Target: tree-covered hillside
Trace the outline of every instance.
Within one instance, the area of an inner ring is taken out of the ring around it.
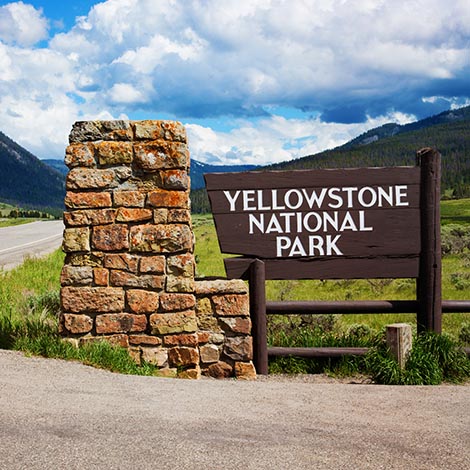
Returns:
[[[39,159],[5,135],[0,132],[0,200],[6,202],[25,207],[48,208],[62,208],[65,194],[65,177],[39,160]]]
[[[457,110],[448,111],[426,119],[402,126],[391,123],[372,130],[335,149],[293,160],[260,168],[262,170],[282,170],[354,167],[378,167],[414,165],[416,151],[424,147],[434,147],[442,154],[442,193],[455,198],[470,197],[470,106]],[[210,208],[205,190],[193,191],[192,198],[193,212],[198,213],[210,212]]]
[[[442,189],[452,191],[456,197],[463,197],[470,189],[470,121],[461,121],[436,125],[414,131],[401,133],[364,145],[357,145],[351,148],[340,148],[305,157],[300,159],[269,166],[265,169],[287,170],[294,169],[356,167],[374,167],[414,165],[416,151],[424,147],[433,147],[439,150],[442,156]]]

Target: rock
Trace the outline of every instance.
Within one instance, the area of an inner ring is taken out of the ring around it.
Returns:
[[[141,332],[145,331],[147,324],[147,319],[145,315],[139,315],[123,313],[117,313],[115,314],[104,314],[96,316],[95,324],[97,334],[124,333],[131,332]]]
[[[87,315],[67,314],[63,314],[63,324],[67,331],[73,334],[80,334],[87,333],[91,331],[93,326],[93,319]]]
[[[235,376],[240,380],[256,380],[257,376],[256,371],[252,362],[235,362],[235,366],[234,368],[235,372]]]
[[[187,311],[185,312],[152,314],[150,317],[150,325],[152,330],[152,334],[161,334],[163,335],[179,333],[194,333],[197,329],[196,317],[194,311]]]
[[[135,289],[131,289],[126,292],[126,298],[130,309],[135,313],[153,313],[158,311],[159,305],[159,294],[156,292],[145,290]]]
[[[218,379],[231,377],[233,372],[233,368],[228,363],[221,361],[218,362],[214,364],[212,364],[207,368],[207,372],[210,377],[216,378]]]
[[[124,310],[125,303],[124,300],[124,292],[121,288],[101,287],[74,287],[64,286],[61,290],[61,301],[63,311],[72,313],[91,312],[120,312]]]

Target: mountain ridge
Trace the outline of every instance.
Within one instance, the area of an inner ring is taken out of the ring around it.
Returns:
[[[369,131],[336,148],[293,160],[261,167],[250,165],[212,165],[192,160],[190,174],[192,182],[193,209],[197,212],[202,206],[207,209],[206,198],[198,192],[204,189],[203,174],[215,172],[233,172],[253,170],[285,170],[296,169],[415,165],[415,152],[423,147],[436,147],[442,154],[442,179],[443,189],[451,192],[453,197],[470,196],[470,106],[462,108],[447,111],[425,119],[404,125],[389,123]],[[26,207],[43,208],[47,207],[62,208],[65,194],[65,175],[68,169],[61,160],[40,160],[0,131],[0,200],[6,202]]]
[[[62,208],[65,195],[65,177],[44,163],[31,153],[0,131],[0,200],[15,205],[38,208]]]

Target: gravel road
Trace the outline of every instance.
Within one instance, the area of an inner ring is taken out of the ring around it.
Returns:
[[[21,225],[0,228],[0,269],[8,270],[22,263],[26,256],[42,256],[50,253],[61,246],[64,226],[62,221],[39,221]]]
[[[0,350],[0,469],[233,469],[434,469],[461,470],[470,467],[470,386],[399,387],[356,384],[321,383],[314,377],[289,380],[271,377],[254,382],[205,380],[195,381],[118,375],[69,362],[25,357],[18,353]]]

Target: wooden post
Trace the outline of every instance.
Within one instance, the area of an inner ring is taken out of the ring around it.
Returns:
[[[442,324],[441,267],[440,207],[441,156],[435,149],[425,148],[417,151],[417,163],[421,168],[421,191],[420,196],[421,218],[421,249],[419,269],[419,276],[417,282],[417,295],[418,305],[417,320],[418,332],[428,331],[441,332]]]
[[[399,365],[401,369],[404,369],[408,355],[412,347],[412,336],[411,325],[404,323],[397,323],[395,324],[387,325],[386,330],[386,341],[391,353]]]
[[[257,373],[263,375],[268,375],[267,331],[266,312],[265,279],[265,265],[261,260],[257,259],[251,263],[250,268],[249,293],[250,295],[250,313],[252,321],[253,349],[254,363]]]

